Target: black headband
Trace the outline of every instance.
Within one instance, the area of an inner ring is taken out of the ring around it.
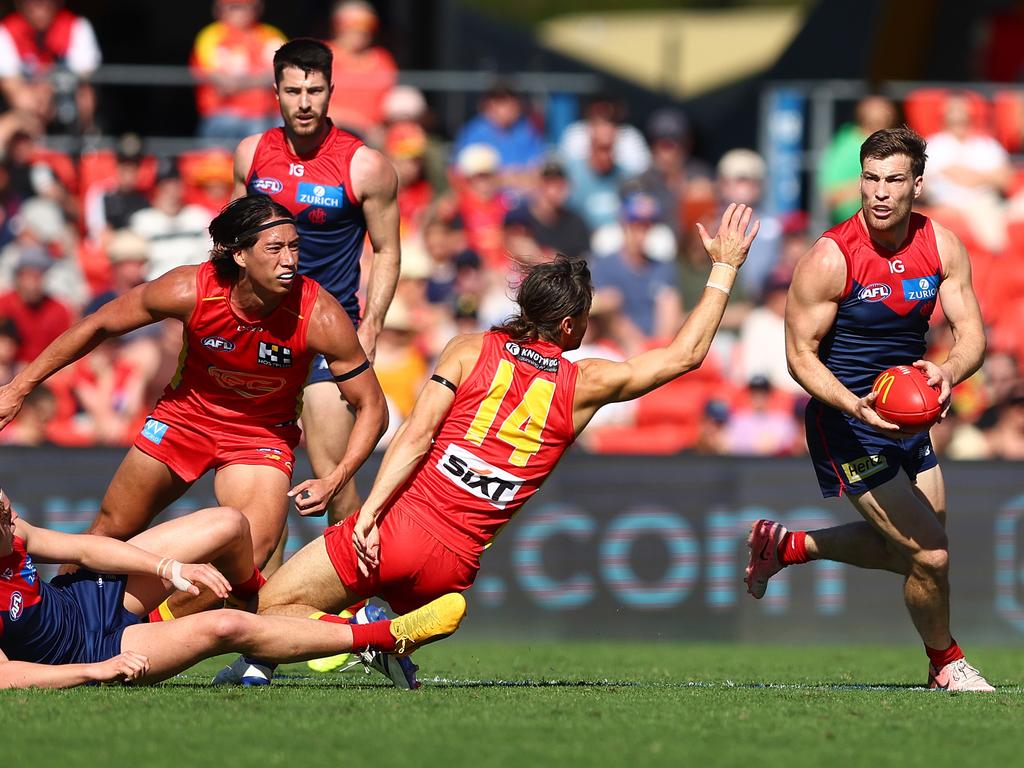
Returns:
[[[236,236],[235,241],[236,245],[251,235],[256,234],[264,230],[285,224],[295,224],[294,218],[282,218],[269,221],[265,223],[242,231]]]

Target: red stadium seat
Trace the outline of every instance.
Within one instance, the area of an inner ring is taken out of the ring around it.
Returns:
[[[997,92],[993,98],[993,128],[995,136],[1009,152],[1019,152],[1022,147],[1022,138],[1024,138],[1024,93],[1017,90]]]
[[[909,93],[904,102],[904,110],[908,125],[923,136],[927,137],[942,130],[943,126],[946,101],[951,93],[950,89],[936,88],[922,88]],[[963,91],[967,96],[971,106],[972,124],[975,129],[987,132],[991,130],[990,107],[988,101],[981,95],[972,91]]]

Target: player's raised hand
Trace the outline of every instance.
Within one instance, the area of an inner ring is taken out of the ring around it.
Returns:
[[[292,488],[287,495],[294,499],[296,508],[301,516],[319,516],[325,513],[328,505],[340,489],[343,483],[338,483],[329,476],[324,478],[306,480]]]
[[[759,230],[760,220],[755,220],[751,228],[750,223],[754,210],[746,205],[733,203],[728,206],[723,213],[719,228],[713,239],[701,223],[696,225],[705,249],[713,263],[723,263],[736,268],[740,267],[744,262],[750,247]]]
[[[129,683],[140,679],[148,672],[150,665],[148,657],[133,651],[124,651],[118,655],[92,666],[90,677],[96,682],[114,682]]]
[[[222,575],[218,569],[211,564],[186,564],[181,566],[181,577],[188,582],[188,586],[183,591],[193,595],[198,595],[200,590],[198,585],[204,586],[212,592],[219,598],[226,599],[229,595],[231,588],[230,582]],[[176,582],[175,587],[181,589]]]
[[[380,532],[374,515],[361,510],[354,525],[353,536],[353,545],[356,551],[358,568],[364,576],[369,576],[371,571],[376,569],[379,565]]]
[[[19,393],[12,385],[9,384],[4,386],[0,386],[0,431],[15,418],[20,411],[25,397]]]

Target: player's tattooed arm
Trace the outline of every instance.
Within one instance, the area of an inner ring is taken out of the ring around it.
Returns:
[[[383,325],[384,319],[395,293],[400,269],[400,241],[397,199],[398,178],[394,167],[382,154],[368,147],[360,147],[353,156],[351,170],[353,189],[362,205],[373,258],[367,282],[365,309],[358,333],[360,341],[370,361],[374,358],[377,337]]]
[[[120,336],[144,326],[172,317],[186,321],[194,307],[196,298],[195,277],[197,266],[188,266],[175,269],[159,278],[136,287],[104,305],[97,311],[82,318],[52,342],[6,386],[0,388],[0,430],[12,420],[19,410],[24,399],[36,386],[58,371],[87,354],[108,339]]]

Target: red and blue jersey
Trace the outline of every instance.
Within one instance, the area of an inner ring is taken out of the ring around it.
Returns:
[[[41,580],[21,538],[15,535],[13,552],[0,560],[0,649],[11,660],[53,664],[68,663],[84,644],[84,633],[80,622],[74,620],[75,605],[59,590]]]
[[[819,358],[841,383],[859,397],[868,393],[876,376],[888,367],[908,364],[922,358],[926,348],[925,337],[942,278],[942,269],[932,222],[924,215],[911,213],[907,238],[897,251],[888,251],[872,241],[859,214],[825,232],[823,236],[835,242],[845,257],[847,268],[847,282],[834,324],[820,345]]]
[[[361,205],[353,192],[350,171],[352,156],[363,143],[357,137],[331,125],[326,138],[312,155],[300,157],[291,150],[283,128],[270,129],[260,137],[246,182],[247,193],[267,195],[288,209],[296,219],[300,242],[299,272],[312,278],[336,298],[357,325],[359,317],[358,289],[360,280],[360,260],[366,233],[366,223]]]

